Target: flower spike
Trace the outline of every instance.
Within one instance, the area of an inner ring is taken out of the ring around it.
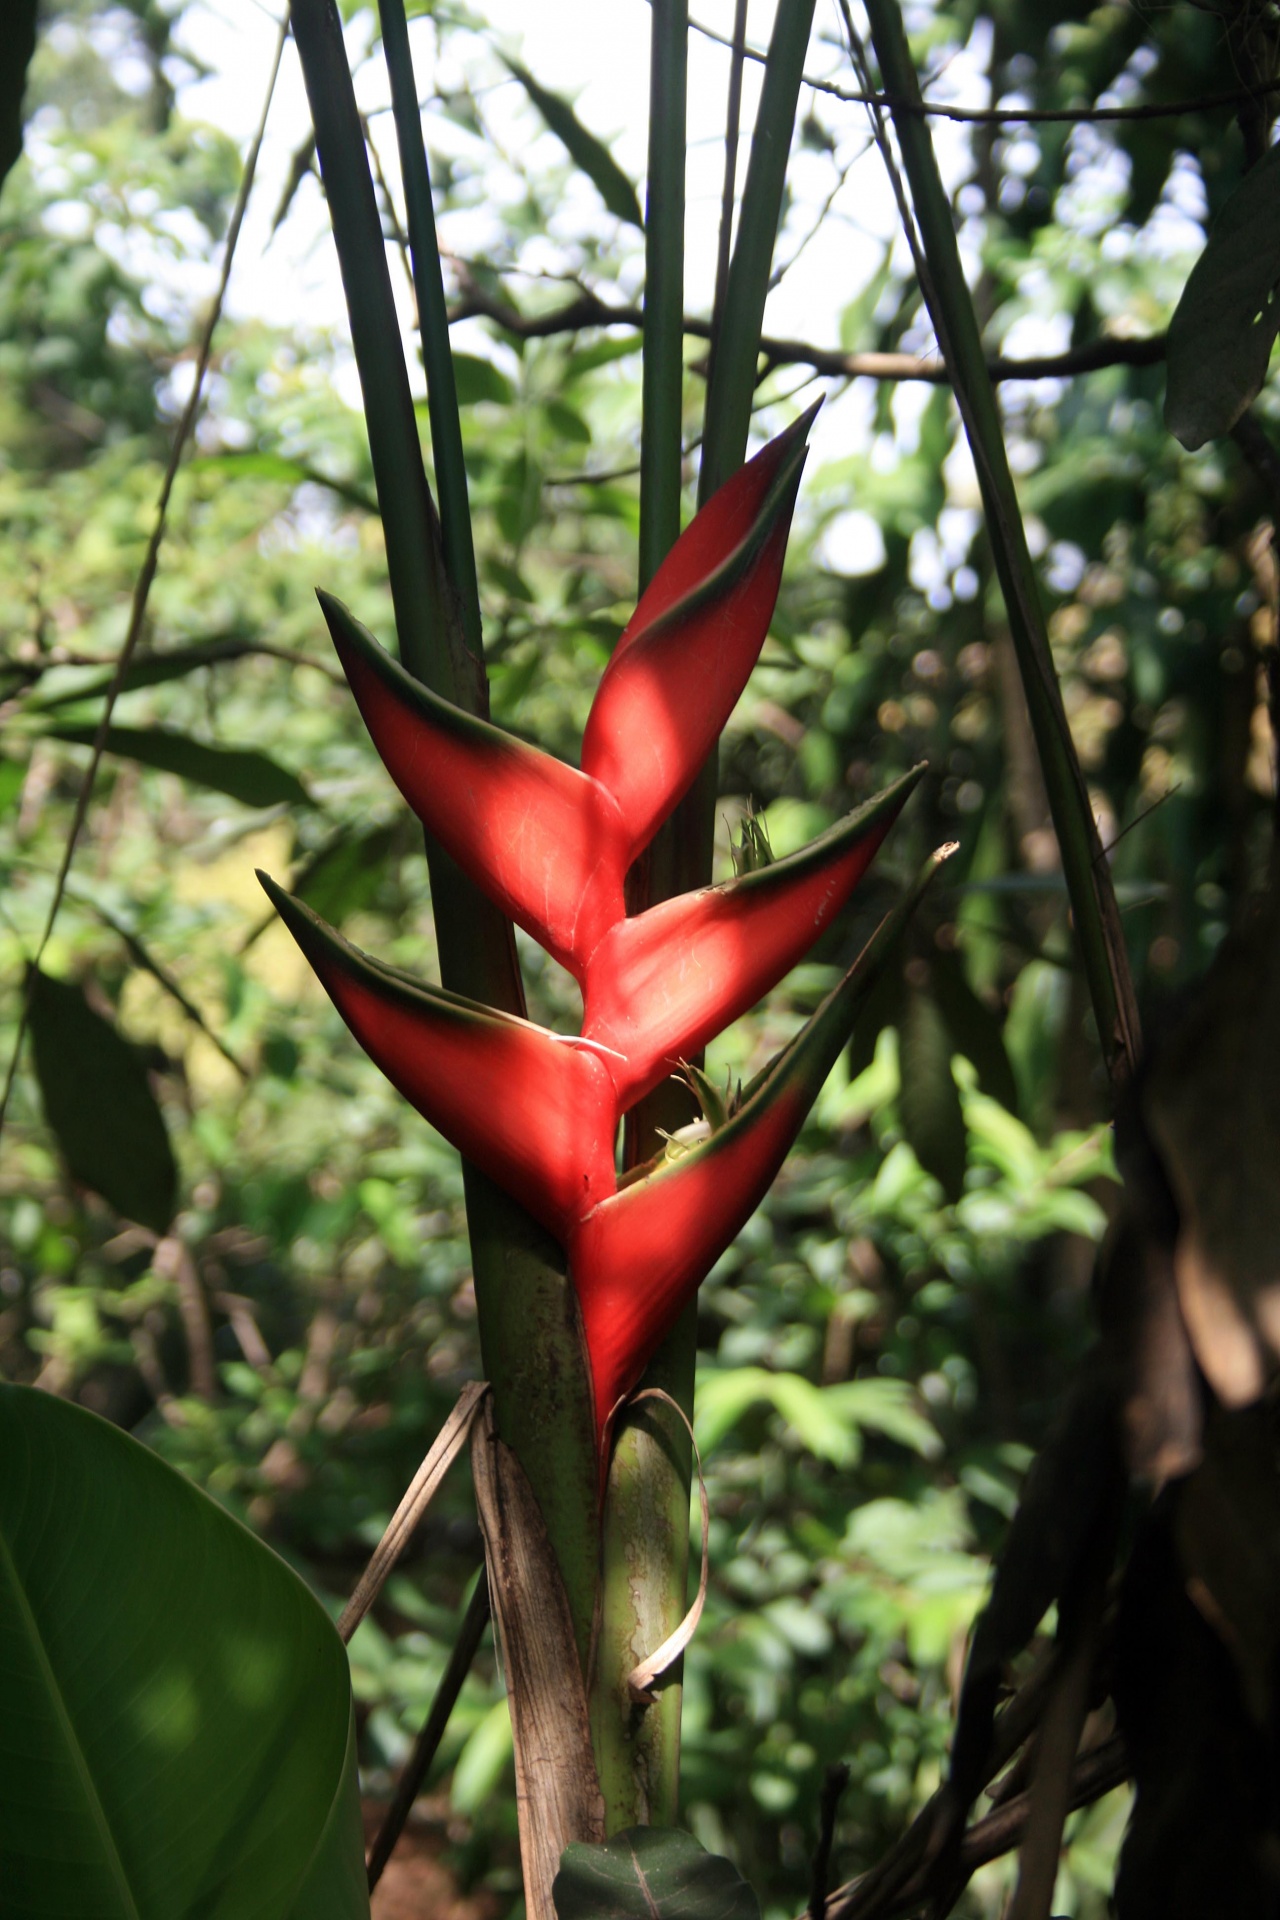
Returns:
[[[680,537],[647,588],[604,673],[584,733],[581,767],[614,795],[631,832],[631,858],[640,852],[686,791],[724,727],[763,646],[776,601],[792,512],[807,451],[804,441],[818,407],[814,406],[720,488]]]
[[[575,1229],[569,1241],[571,1270],[581,1306],[602,1452],[607,1444],[608,1421],[711,1266],[756,1208],[777,1173],[887,959],[891,955],[921,892],[952,847],[936,854],[911,892],[887,917],[852,967],[799,1033],[754,1082],[725,1125],[674,1161],[666,1160],[595,1207]]]
[[[796,854],[727,883],[678,896],[614,926],[592,956],[586,970],[583,1034],[609,1048],[620,1108],[627,1109],[757,1000],[801,958],[847,901],[924,770],[921,765]]]
[[[564,965],[577,972],[606,929],[624,914],[623,884],[629,859],[629,837],[616,802],[602,786],[554,757],[438,698],[406,672],[340,602],[323,593],[318,596],[342,665],[371,736],[390,775],[421,822],[481,888]]]
[[[616,1190],[613,1149],[616,1115],[613,1087],[598,1050],[571,1039],[562,1040],[529,1022],[439,990],[429,989],[368,958],[262,872],[262,885],[360,1045],[410,1103],[468,1157],[563,1242],[582,1213]]]

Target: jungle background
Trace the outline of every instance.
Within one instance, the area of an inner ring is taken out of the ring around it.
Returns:
[[[924,854],[947,838],[961,846],[768,1201],[701,1290],[697,1429],[712,1507],[710,1595],[685,1667],[683,1817],[706,1846],[735,1858],[773,1920],[804,1905],[825,1768],[849,1762],[834,1855],[842,1878],[873,1863],[940,1779],[966,1642],[1025,1474],[1094,1330],[1090,1272],[1115,1201],[1105,1076],[1071,944],[1056,848],[968,461],[907,252],[893,228],[837,14],[820,10],[776,257],[780,302],[804,259],[870,262],[823,338],[770,337],[757,398],[761,438],[825,391],[828,414],[803,485],[773,636],[721,748],[721,875],[753,817],[781,855],[922,758],[930,773],[836,936],[712,1053],[713,1074],[745,1077],[810,1011]],[[307,318],[223,317],[145,616],[43,968],[6,1115],[0,1176],[0,1376],[69,1396],[135,1432],[266,1537],[337,1612],[435,1431],[478,1365],[458,1158],[395,1095],[350,1040],[252,880],[266,866],[360,946],[432,976],[433,936],[421,841],[382,771],[334,665],[312,592],[323,584],[385,638],[393,628],[367,447],[338,303]],[[937,125],[959,233],[992,357],[1070,720],[1112,865],[1148,1030],[1159,1032],[1263,875],[1275,782],[1265,666],[1275,647],[1276,402],[1265,389],[1235,437],[1187,454],[1163,426],[1163,331],[1216,210],[1267,141],[1270,95],[1222,100],[1272,79],[1276,28],[1266,9],[1000,3],[907,10],[926,97],[991,113]],[[146,547],[244,157],[240,143],[179,111],[198,66],[193,5],[46,5],[24,107],[27,149],[0,194],[0,1039],[6,1064]],[[476,7],[420,6],[415,34],[447,280],[460,317],[458,369],[495,718],[572,758],[596,678],[634,603],[642,244],[635,189],[584,122],[503,61],[536,58]],[[422,1721],[481,1560],[469,1487],[456,1474],[351,1651],[367,1794],[385,1797]],[[507,1706],[486,1644],[409,1830],[442,1913],[507,1915],[520,1904]],[[1055,1911],[1104,1914],[1129,1803],[1122,1787],[1073,1816]],[[522,940],[532,1012],[567,1032],[576,1016],[567,978]],[[282,235],[320,203],[305,143],[271,214]],[[372,104],[391,252],[403,246],[389,127]],[[974,1876],[960,1912],[997,1914],[1010,1870],[998,1860]],[[706,341],[686,340],[691,500]],[[374,18],[347,5],[352,55],[369,54]]]

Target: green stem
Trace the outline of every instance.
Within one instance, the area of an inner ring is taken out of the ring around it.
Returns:
[[[472,713],[488,711],[483,659],[467,643],[444,564],[438,516],[427,484],[372,182],[334,0],[294,0],[292,18],[315,128],[317,150],[337,246],[364,400],[402,660],[407,668],[435,691]],[[599,1568],[594,1416],[576,1303],[559,1248],[499,1189],[464,1162],[464,1179],[483,1364],[492,1385],[498,1432],[517,1454],[536,1492],[566,1585],[579,1650],[585,1664],[595,1615]],[[523,994],[510,925],[435,844],[427,848],[443,984],[508,1011],[523,1012]]]
[[[383,45],[389,74],[404,189],[413,276],[427,388],[433,459],[440,504],[442,545],[447,574],[460,599],[462,623],[470,650],[479,657],[482,652],[481,617],[464,454],[430,179],[403,0],[380,0]]]
[[[1087,787],[1070,734],[1048,640],[1037,584],[1005,447],[1001,418],[958,248],[952,211],[939,175],[927,122],[918,111],[921,95],[897,0],[867,0],[867,13],[886,94],[907,107],[893,115],[919,235],[918,267],[923,291],[951,377],[975,463],[993,551],[1062,858],[1063,870],[1106,1065],[1114,1084],[1124,1081],[1136,1066],[1140,1045],[1136,999],[1110,872],[1100,844]],[[846,3],[841,2],[852,44],[858,45]]]
[[[669,1635],[685,1611],[691,1454],[683,1423],[673,1412],[650,1407],[620,1420],[609,1475],[603,1518],[600,1634],[591,1697],[593,1734],[609,1833],[642,1823],[675,1824],[677,1807],[681,1692],[678,1680],[661,1687],[653,1706],[634,1707],[626,1686],[626,1674]],[[640,547],[640,589],[648,583],[680,533],[683,393],[683,310],[688,0],[653,0],[644,319]],[[697,1315],[686,1315],[665,1341],[643,1381],[671,1393],[691,1416]],[[653,1097],[627,1119],[628,1152],[648,1155],[656,1141]],[[651,856],[637,879],[646,900],[665,898],[681,884],[653,893],[655,870]],[[696,859],[692,884],[704,884],[710,876],[709,848]],[[685,844],[660,837],[669,852]]]

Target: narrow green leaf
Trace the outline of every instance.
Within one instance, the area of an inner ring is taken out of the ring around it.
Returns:
[[[905,1135],[921,1165],[939,1181],[949,1201],[957,1201],[962,1193],[966,1162],[966,1133],[959,1095],[951,1070],[951,1039],[935,999],[928,993],[912,986],[908,991],[900,1036],[900,1072],[899,1111]]]
[[[233,662],[255,653],[257,649],[252,641],[230,636],[219,636],[189,646],[150,653],[141,650],[130,659],[120,684],[120,695],[183,678],[205,667]],[[43,686],[28,699],[25,708],[26,713],[38,713],[101,698],[115,682],[115,668],[109,667],[100,671],[92,670],[69,686],[57,685],[52,692],[44,692]]]
[[[23,135],[22,108],[28,66],[35,48],[37,0],[11,0],[6,15],[4,55],[0,60],[0,185],[22,152]]]
[[[139,1052],[89,1005],[81,988],[38,972],[29,1011],[35,1067],[47,1121],[74,1179],[103,1196],[120,1214],[163,1234],[168,1230],[176,1204],[177,1172],[165,1125]]]
[[[380,14],[404,187],[414,283],[428,393],[434,465],[440,504],[442,550],[446,571],[459,600],[462,624],[469,648],[478,658],[482,652],[482,627],[468,491],[443,282],[428,165],[403,0],[380,0]]]
[[[688,0],[654,0],[651,33],[650,111],[642,388],[641,497],[639,588],[643,591],[679,535],[681,512],[685,186]]]
[[[777,7],[739,216],[737,234],[727,282],[723,322],[710,374],[698,499],[703,505],[744,460],[755,388],[758,352],[802,73],[814,12],[814,0],[795,0]]]
[[[581,123],[571,105],[559,95],[545,88],[519,63],[502,54],[503,63],[523,88],[548,127],[562,143],[575,163],[594,184],[609,212],[640,229],[643,223],[635,189],[606,146]]]
[[[224,794],[253,809],[279,805],[309,806],[313,803],[299,779],[266,755],[254,750],[210,746],[163,727],[135,728],[110,726],[106,732],[105,751]],[[79,745],[92,745],[97,733],[95,727],[66,725],[49,728],[49,737]]]
[[[958,247],[952,206],[940,177],[898,0],[867,0],[867,12],[885,91],[903,106],[892,115],[923,251],[922,287],[947,363],[973,455],[993,553],[1048,796],[1105,1061],[1114,1081],[1123,1080],[1136,1063],[1141,1038],[1133,984],[1109,867],[1103,857],[1086,782],[1073,745],[1049,644],[1038,586],[1004,442],[1002,418]]]
[[[622,1832],[599,1846],[576,1843],[566,1848],[552,1889],[558,1920],[759,1920],[760,1908],[753,1892],[729,1860],[709,1853],[688,1833],[672,1828],[638,1827]]]
[[[342,1646],[323,1609],[289,1568],[218,1506],[129,1436],[80,1408],[32,1389],[4,1385],[0,1395],[0,1669],[5,1675],[5,1711],[0,1717],[0,1876],[6,1920],[93,1915],[116,1920],[368,1920],[349,1678]]]
[[[1165,425],[1189,451],[1229,432],[1263,385],[1280,320],[1280,151],[1272,146],[1227,198],[1178,302],[1168,330]]]
[[[291,17],[316,133],[316,148],[335,238],[363,396],[401,654],[407,667],[457,703],[474,708],[479,695],[475,661],[470,662],[451,600],[440,549],[439,519],[427,484],[371,173],[334,0],[295,0]]]

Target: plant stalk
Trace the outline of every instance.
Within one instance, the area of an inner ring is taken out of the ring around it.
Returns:
[[[488,711],[483,659],[469,644],[444,561],[438,515],[427,483],[371,176],[334,0],[294,0],[293,24],[315,127],[317,152],[333,225],[362,388],[402,662],[424,684],[471,713]],[[492,1387],[497,1431],[520,1459],[538,1499],[565,1584],[580,1658],[588,1659],[598,1586],[598,1489],[593,1408],[576,1303],[560,1249],[511,1199],[464,1161],[464,1180],[483,1363]],[[427,852],[442,978],[446,986],[509,1012],[524,1013],[523,993],[510,925],[439,847],[428,841]]]

